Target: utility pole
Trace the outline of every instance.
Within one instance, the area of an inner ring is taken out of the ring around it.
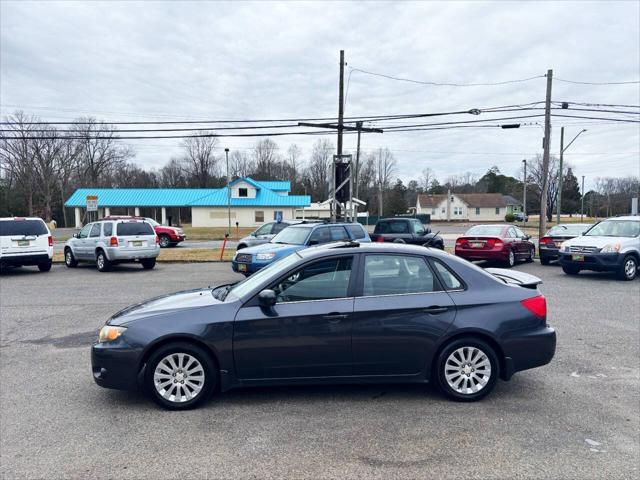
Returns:
[[[355,162],[355,191],[354,196],[359,199],[359,163],[360,151],[361,131],[363,124],[362,120],[355,123],[358,130],[357,137],[356,161]]]
[[[227,189],[227,196],[228,218],[228,231],[227,233],[229,237],[231,233],[231,194],[230,187],[229,164],[229,148],[225,148],[226,162]]]
[[[562,198],[563,176],[563,164],[564,142],[564,127],[565,126],[561,127],[560,150],[559,168],[558,177],[557,210],[556,223],[560,225],[561,217],[561,202]]]
[[[548,180],[550,153],[551,122],[550,117],[553,69],[549,69],[546,76],[547,78],[545,106],[545,120],[543,146],[542,182],[542,188],[540,202],[539,235],[539,239],[543,237],[546,231],[547,200],[548,190]]]
[[[338,135],[337,142],[337,155],[341,157],[343,148],[343,134],[344,112],[344,50],[340,50],[340,62],[339,85],[339,97],[338,120],[337,131]],[[332,221],[334,222],[341,217],[340,205],[339,202],[334,202],[334,209],[332,209]],[[334,198],[336,189],[335,178],[334,174],[334,180],[332,184],[332,187],[334,191]],[[335,164],[333,168],[335,169]]]
[[[585,177],[586,176],[582,175],[582,179],[581,194],[582,192],[581,199],[581,214],[580,218],[581,222],[583,221],[584,207],[584,199],[585,195],[584,186],[584,181]]]
[[[527,161],[528,160],[524,159],[522,161],[524,165],[523,186],[523,229],[526,225],[527,209],[526,199],[527,181]]]
[[[382,196],[383,192],[382,183],[380,180],[378,183],[379,195],[378,193],[379,207],[378,211],[379,217],[380,218],[384,217],[383,216],[383,200]]]

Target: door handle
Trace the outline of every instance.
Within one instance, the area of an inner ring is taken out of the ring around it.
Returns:
[[[325,319],[329,320],[330,323],[337,323],[346,318],[350,315],[347,314],[331,313],[324,316]]]
[[[448,311],[449,307],[437,306],[429,306],[431,307],[424,308],[423,311],[429,314],[435,315],[436,314],[444,313],[444,312]]]

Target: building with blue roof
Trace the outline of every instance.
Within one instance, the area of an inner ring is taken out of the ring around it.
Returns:
[[[284,220],[295,218],[296,210],[310,205],[310,197],[306,195],[290,195],[291,186],[289,181],[258,181],[248,177],[235,179],[228,187],[215,189],[167,188],[148,189],[126,188],[78,188],[65,203],[65,207],[74,208],[76,228],[82,226],[88,195],[97,197],[98,217],[125,214],[141,215],[141,209],[149,216],[155,216],[155,212],[160,211],[161,223],[166,225],[172,217],[180,223],[181,216],[185,214],[185,209],[190,210],[192,227],[223,227],[228,225],[230,204],[231,224],[243,227],[255,227],[267,222],[280,218]]]

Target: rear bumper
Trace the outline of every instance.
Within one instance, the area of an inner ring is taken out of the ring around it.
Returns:
[[[538,249],[539,251],[539,255],[540,257],[544,257],[552,259],[556,259],[559,258],[560,254],[559,252],[559,248],[554,246],[553,247],[542,245],[540,245]]]
[[[549,363],[555,355],[556,345],[556,334],[555,330],[547,325],[532,330],[524,332],[517,332],[502,340],[502,346],[505,359],[504,363],[505,368],[501,375],[503,379],[507,380],[516,372],[533,368],[545,365]]]
[[[578,261],[574,260],[571,253],[566,253],[562,252],[560,255],[560,262],[562,266],[568,266],[581,269],[599,271],[616,271],[621,267],[625,256],[618,253],[604,253],[584,254],[584,261]]]
[[[107,257],[110,261],[121,262],[132,262],[138,259],[154,258],[158,256],[160,252],[160,246],[153,246],[155,247],[147,248],[127,249],[119,247],[110,247],[106,248]]]
[[[502,261],[506,261],[508,258],[508,250],[500,249],[502,250],[491,250],[471,249],[461,248],[455,247],[455,255],[468,260],[479,260]]]
[[[9,255],[3,255],[0,259],[0,264],[8,266],[36,265],[50,262],[53,257],[46,253],[40,253],[38,254],[31,254]]]
[[[95,381],[100,387],[124,390],[136,390],[138,387],[138,372],[136,368],[139,364],[140,351],[127,346],[123,347],[116,347],[103,343],[97,343],[92,346],[91,353],[91,360],[93,377]]]

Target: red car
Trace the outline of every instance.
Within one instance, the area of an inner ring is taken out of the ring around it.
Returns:
[[[159,240],[159,244],[163,248],[171,247],[175,246],[186,239],[184,232],[181,228],[162,225],[153,219],[146,217],[124,216],[112,215],[104,218],[106,219],[141,219],[146,221],[152,225]]]
[[[533,262],[535,255],[535,245],[530,241],[530,237],[517,227],[512,225],[478,225],[471,228],[461,237],[456,240],[455,249],[455,254],[470,261],[479,260],[497,261],[511,267],[519,260],[529,262]]]

